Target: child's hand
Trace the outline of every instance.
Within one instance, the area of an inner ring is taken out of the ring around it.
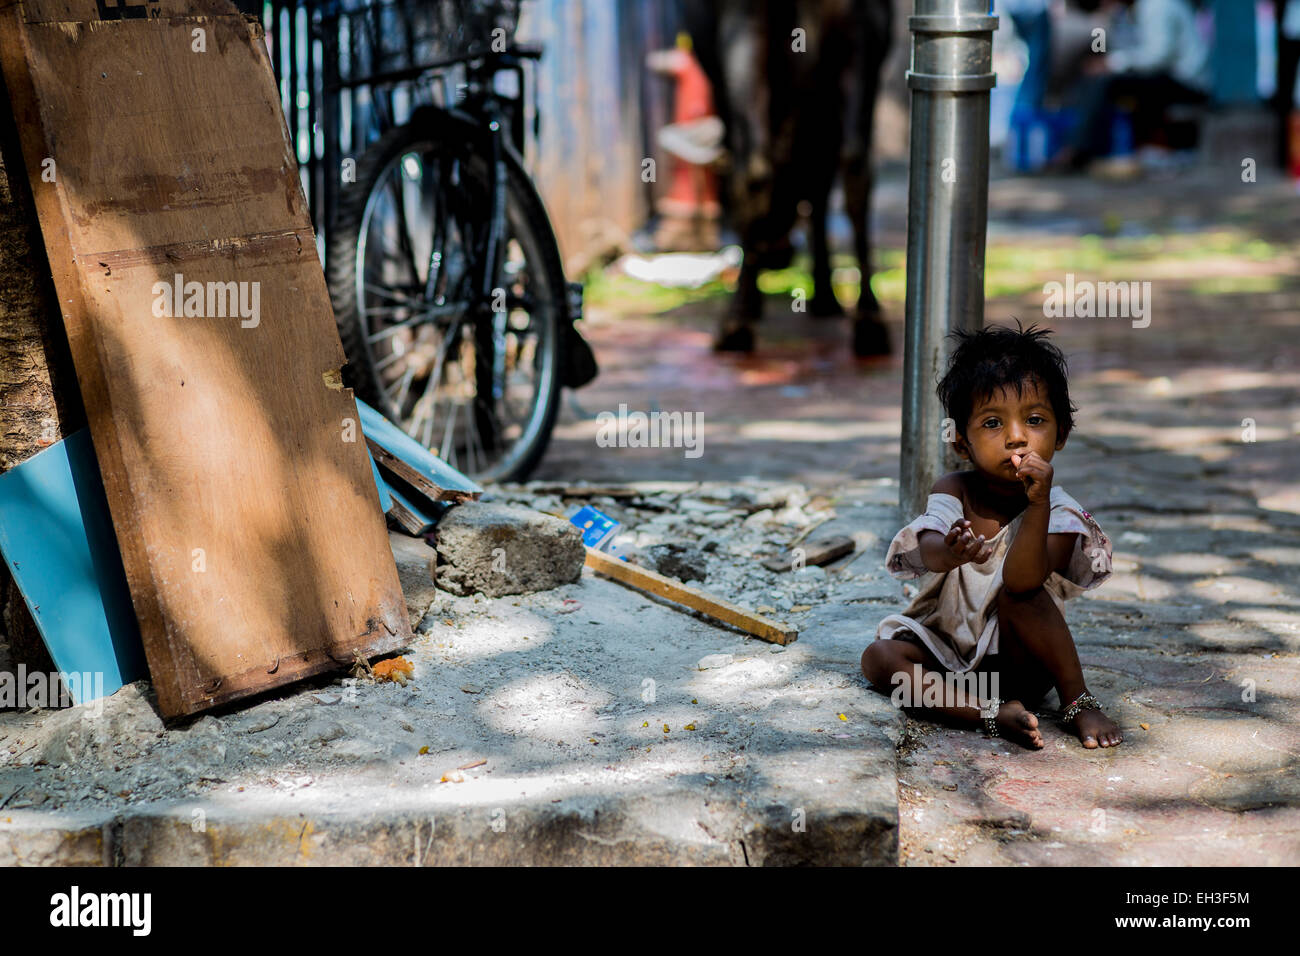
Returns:
[[[955,562],[954,566],[969,562],[983,564],[993,554],[993,546],[986,543],[984,535],[975,536],[970,529],[971,521],[959,518],[951,527],[944,540],[950,554]]]
[[[1012,455],[1011,460],[1017,476],[1024,483],[1027,497],[1030,503],[1048,503],[1050,499],[1050,491],[1054,471],[1052,465],[1035,452],[1031,451],[1024,455]]]

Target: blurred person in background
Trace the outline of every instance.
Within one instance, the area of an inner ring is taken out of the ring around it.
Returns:
[[[995,0],[995,13],[1007,16],[1012,22],[1016,33],[1027,46],[1028,61],[1017,91],[1013,111],[1018,114],[1039,112],[1043,107],[1051,74],[1052,26],[1051,0]]]
[[[1116,0],[1117,32],[1130,28],[1133,44],[1097,55],[1085,61],[1085,73],[1076,92],[1080,119],[1070,142],[1057,153],[1050,166],[1055,171],[1079,170],[1110,151],[1112,114],[1115,107],[1120,102],[1134,103],[1133,122],[1135,142],[1149,142],[1161,125],[1166,109],[1173,104],[1198,104],[1207,101],[1210,87],[1209,50],[1197,27],[1196,12],[1189,0]]]

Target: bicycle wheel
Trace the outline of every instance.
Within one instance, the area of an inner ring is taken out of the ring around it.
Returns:
[[[480,481],[519,480],[528,474],[543,456],[559,409],[559,357],[566,288],[559,255],[546,213],[525,171],[512,151],[505,154],[505,222],[495,279],[489,292],[474,287],[488,239],[492,205],[481,129],[441,110],[421,112],[411,123],[389,130],[358,162],[356,182],[347,186],[330,237],[329,264],[331,297],[349,366],[348,385],[447,463]]]

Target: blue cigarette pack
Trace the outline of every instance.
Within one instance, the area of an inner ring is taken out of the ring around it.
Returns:
[[[621,526],[617,521],[590,506],[584,506],[570,516],[570,521],[582,532],[585,545],[596,550],[606,550],[606,546],[618,532]]]

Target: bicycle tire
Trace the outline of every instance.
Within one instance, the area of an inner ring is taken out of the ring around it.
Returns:
[[[392,412],[368,342],[357,296],[357,261],[360,235],[370,196],[390,166],[414,147],[434,140],[454,150],[459,143],[470,163],[484,163],[485,133],[475,121],[439,108],[423,107],[406,123],[386,131],[357,161],[355,181],[344,188],[328,238],[327,259],[328,282],[340,338],[349,362],[344,379],[359,397],[391,417]],[[525,447],[512,448],[508,459],[469,477],[484,481],[520,481],[533,471],[546,452],[560,407],[562,350],[567,339],[568,322],[565,279],[558,246],[542,201],[515,151],[504,141],[505,187],[508,227],[514,239],[537,250],[541,263],[529,263],[530,269],[538,267],[550,302],[548,334],[544,336],[546,380],[537,387],[544,390],[537,427]]]

